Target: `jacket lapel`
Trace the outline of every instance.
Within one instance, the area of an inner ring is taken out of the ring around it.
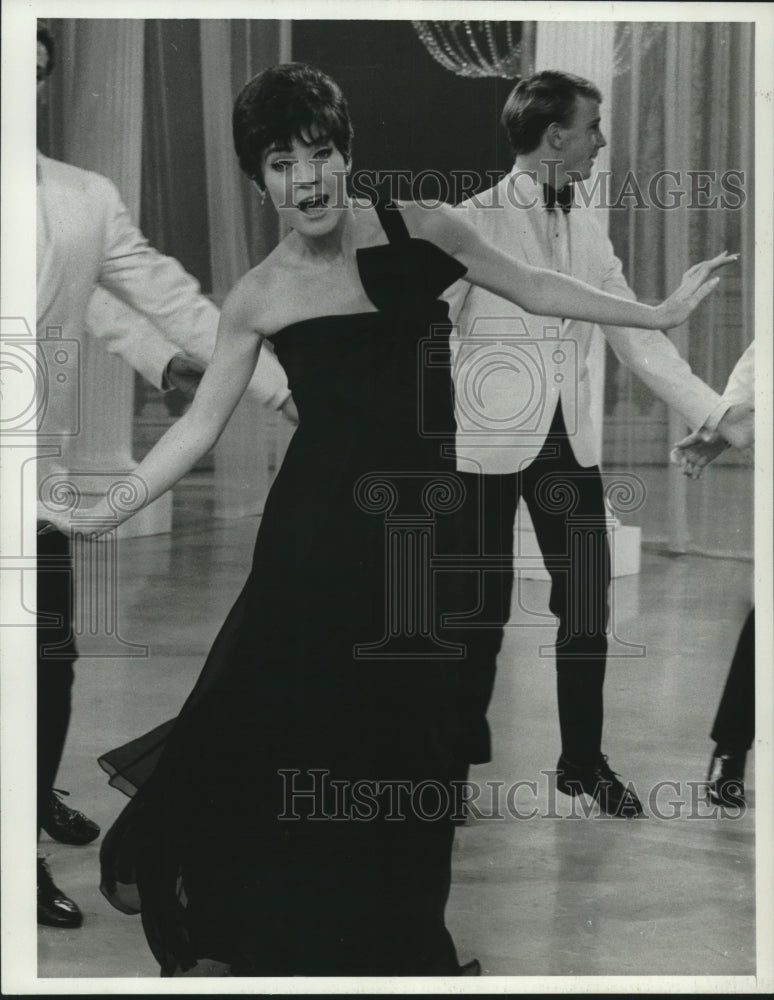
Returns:
[[[502,194],[508,209],[506,223],[514,238],[513,253],[529,264],[540,267],[547,266],[542,228],[545,222],[544,209],[540,200],[540,191],[530,182],[511,174],[502,181],[506,187]]]
[[[591,219],[587,214],[591,209],[573,207],[569,215],[570,259],[572,276],[593,287],[599,287],[599,282],[593,266],[599,255],[599,242],[594,237],[590,230]],[[564,321],[563,332],[566,336],[569,326],[576,326],[581,330],[589,330],[596,324],[574,319]]]
[[[571,272],[573,276],[589,284],[590,267],[593,259],[591,246],[588,236],[588,219],[583,214],[587,209],[575,207],[568,215],[570,248]]]

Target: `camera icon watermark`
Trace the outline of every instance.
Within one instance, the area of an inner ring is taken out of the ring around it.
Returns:
[[[560,325],[543,325],[539,336],[529,330],[522,317],[477,317],[465,338],[452,336],[452,366],[458,434],[470,443],[498,438],[517,438],[521,446],[541,441],[555,408],[554,401],[565,386],[570,390],[563,397],[563,412],[567,433],[571,435],[577,430],[577,414],[574,402],[579,373],[578,348],[574,340],[562,337]],[[420,374],[428,381],[439,367],[448,362],[440,348],[440,339],[432,334],[421,343]],[[423,380],[420,391],[421,434],[432,435],[432,430],[422,418],[431,408],[421,404],[426,388]]]
[[[2,381],[2,410],[0,414],[0,432],[4,435],[38,435],[44,437],[70,437],[80,433],[80,345],[77,340],[62,337],[62,327],[54,326],[46,328],[45,337],[35,337],[25,319],[19,317],[2,318],[2,337],[0,347],[0,377]]]

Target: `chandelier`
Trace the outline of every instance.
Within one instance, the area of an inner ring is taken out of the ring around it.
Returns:
[[[514,79],[530,74],[533,55],[534,22],[486,21],[412,21],[415,31],[429,53],[439,64],[457,75],[465,77],[499,77]]]

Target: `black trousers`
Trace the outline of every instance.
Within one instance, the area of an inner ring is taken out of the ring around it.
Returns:
[[[37,784],[38,826],[46,807],[61,760],[71,714],[71,690],[74,677],[73,664],[78,656],[73,633],[73,569],[69,538],[59,531],[37,536],[37,595],[38,615],[37,638]]]
[[[711,734],[712,738],[721,751],[745,753],[751,748],[754,737],[755,711],[755,617],[753,608],[749,613],[741,632],[730,668]]]
[[[544,447],[534,461],[520,473],[493,475],[461,473],[466,488],[465,549],[473,558],[499,556],[497,568],[467,573],[469,606],[477,605],[477,613],[464,633],[468,652],[464,697],[467,710],[472,713],[470,761],[489,760],[488,733],[484,719],[494,684],[496,660],[511,612],[514,517],[519,499],[523,498],[531,515],[540,549],[551,578],[550,610],[558,619],[556,650],[557,691],[562,753],[574,763],[594,763],[602,750],[603,700],[609,609],[610,558],[602,483],[599,467],[580,467],[573,455],[559,405]]]

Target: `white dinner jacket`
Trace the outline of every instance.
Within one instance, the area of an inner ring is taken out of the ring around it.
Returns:
[[[591,412],[591,392],[588,360],[594,323],[530,314],[506,300],[461,280],[446,292],[452,321],[457,325],[454,338],[458,468],[468,471],[496,474],[516,472],[528,465],[543,447],[559,398],[575,458],[584,467],[599,464],[600,454]],[[653,392],[683,416],[692,427],[716,424],[723,410],[720,396],[698,379],[662,332],[603,326],[604,335],[619,359],[639,376]],[[514,170],[496,186],[464,202],[460,208],[491,244],[533,266],[550,267],[542,189],[524,172]],[[625,298],[634,299],[611,243],[593,217],[593,209],[574,206],[568,216],[572,275],[594,287]]]
[[[212,358],[220,312],[200,291],[197,281],[174,259],[156,252],[133,223],[114,185],[107,178],[38,154],[37,219],[37,337],[46,338],[50,327],[64,338],[80,339],[88,327],[111,353],[121,356],[158,388],[167,362],[180,350],[206,365]],[[264,350],[249,388],[264,404],[280,406],[289,394],[285,372],[272,353]],[[88,322],[90,302],[98,285],[150,322],[137,324]]]

